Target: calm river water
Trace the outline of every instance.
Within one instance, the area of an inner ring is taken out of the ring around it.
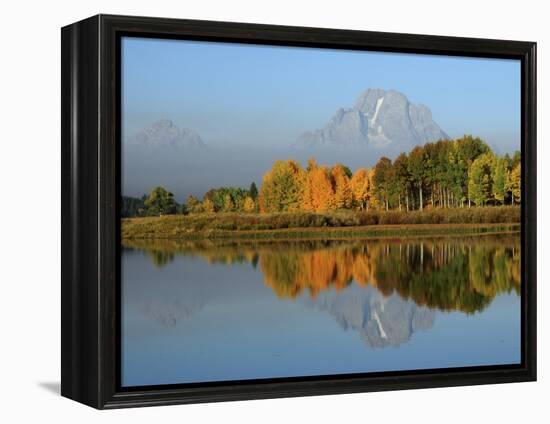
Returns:
[[[474,237],[280,242],[219,242],[125,241],[122,255],[122,386],[132,386],[318,375],[520,363],[520,239],[518,234],[475,236]]]

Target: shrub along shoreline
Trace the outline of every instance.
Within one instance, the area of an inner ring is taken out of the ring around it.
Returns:
[[[231,213],[172,215],[156,217],[122,218],[121,233],[122,239],[153,239],[158,238],[175,239],[226,238],[275,238],[323,238],[368,237],[467,234],[519,231],[521,218],[520,206],[502,206],[496,207],[458,208],[448,209],[429,209],[405,212],[395,211],[335,211],[323,213],[293,212],[266,214],[243,214]]]

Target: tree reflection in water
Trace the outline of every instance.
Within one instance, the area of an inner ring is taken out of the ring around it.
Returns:
[[[497,294],[504,292],[520,293],[520,237],[514,234],[452,238],[423,238],[321,241],[317,240],[248,242],[244,241],[220,242],[207,241],[197,242],[161,240],[123,240],[124,248],[144,250],[156,267],[163,267],[173,261],[176,255],[199,256],[211,264],[223,264],[228,265],[248,263],[261,271],[265,283],[280,299],[294,299],[307,294],[314,301],[321,293],[333,290],[341,294],[353,286],[357,288],[375,288],[385,299],[396,295],[417,305],[439,310],[472,313],[481,311],[488,306]]]

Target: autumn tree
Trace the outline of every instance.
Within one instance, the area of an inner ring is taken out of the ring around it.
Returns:
[[[304,195],[302,205],[302,210],[321,212],[336,208],[336,199],[331,175],[327,167],[323,166],[318,166],[314,161],[310,161],[305,179]]]
[[[247,196],[245,199],[243,206],[243,211],[247,213],[255,212],[256,208],[255,202],[251,196]]]
[[[300,210],[307,211],[315,211],[313,203],[313,188],[312,179],[313,171],[317,169],[318,165],[314,157],[308,159],[306,168],[304,174],[304,186],[302,196],[302,200],[300,206]]]
[[[508,170],[506,175],[505,190],[509,198],[512,205],[521,202],[521,154],[519,151],[515,151],[508,163]]]
[[[471,167],[474,161],[482,154],[490,152],[489,146],[478,137],[473,137],[470,135],[466,135],[461,138],[455,140],[454,144],[456,144],[459,156],[462,163],[460,180],[460,184],[464,187],[464,190],[468,191],[469,183],[469,172],[471,171]],[[470,207],[472,198],[469,192],[465,195],[468,200],[468,204]]]
[[[512,169],[516,167],[516,165],[520,164],[521,162],[521,155],[520,151],[515,151],[511,159],[511,161],[510,165]]]
[[[352,207],[353,199],[353,194],[350,185],[350,181],[351,171],[346,167],[340,164],[336,164],[331,170],[331,175],[334,187],[334,199],[333,204],[336,209],[348,209]]]
[[[518,161],[511,171],[508,172],[506,181],[505,190],[510,193],[511,199],[511,204],[521,203],[521,162]]]
[[[230,194],[226,194],[224,197],[223,211],[226,212],[231,212],[235,210],[235,205]]]
[[[371,187],[369,177],[369,171],[364,168],[360,168],[353,174],[350,182],[350,186],[353,196],[353,203],[361,210],[369,210],[369,201],[371,197]]]
[[[493,181],[492,170],[494,167],[495,156],[491,153],[484,153],[474,160],[471,166],[468,187],[471,199],[476,205],[481,206],[485,205],[492,197],[493,189]]]
[[[213,213],[215,212],[215,208],[214,204],[210,199],[206,198],[203,202],[202,204],[202,208],[204,212],[209,213]]]
[[[186,209],[189,213],[193,214],[194,213],[198,213],[203,212],[202,204],[201,203],[195,196],[191,195],[189,195],[186,201]]]
[[[300,209],[303,193],[304,171],[298,163],[292,160],[280,161],[275,162],[271,170],[266,173],[263,177],[262,184],[259,195],[260,212],[269,212],[296,211]]]
[[[495,200],[501,204],[504,204],[506,196],[506,182],[508,174],[508,162],[507,158],[503,157],[497,159],[493,161],[494,168],[492,169],[493,177],[493,182],[492,193]]]

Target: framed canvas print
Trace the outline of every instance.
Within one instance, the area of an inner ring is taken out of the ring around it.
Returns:
[[[536,43],[199,21],[99,15],[62,28],[62,395],[99,409],[105,408],[526,381],[536,380]]]

